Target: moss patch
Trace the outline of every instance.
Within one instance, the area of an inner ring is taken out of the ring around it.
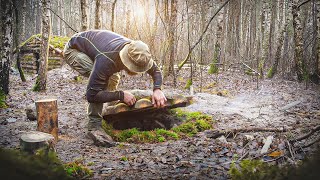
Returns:
[[[50,39],[49,44],[53,45],[55,48],[64,49],[64,45],[70,40],[70,37],[55,36],[51,36]],[[36,37],[41,38],[41,34],[37,34],[33,35],[25,41],[21,43],[18,47],[18,48],[22,48],[21,47],[35,39]]]
[[[6,97],[5,93],[1,90],[0,91],[0,108],[7,108],[8,107],[6,103]]]
[[[216,64],[215,63],[211,63],[210,66],[209,70],[208,71],[209,74],[217,74],[219,70]]]
[[[177,140],[181,138],[189,136],[193,136],[198,133],[208,129],[212,129],[214,121],[211,116],[198,112],[187,112],[178,108],[170,111],[171,115],[176,117],[180,119],[180,124],[170,129],[157,128],[153,130],[147,131],[140,131],[139,129],[135,128],[120,130],[115,130],[111,124],[106,123],[106,121],[102,121],[102,127],[108,135],[109,135],[116,141],[120,142],[143,143],[153,143],[164,142],[170,140]]]
[[[22,58],[21,60],[24,62],[34,62],[35,60],[33,55],[31,54],[25,54]]]
[[[238,167],[233,163],[230,168],[229,173],[231,177],[231,179],[243,180],[264,179],[266,178],[266,174],[265,172],[267,168],[268,170],[268,165],[259,160],[244,160],[242,161],[241,161]]]
[[[124,156],[120,158],[120,161],[128,161],[128,158],[125,156]]]
[[[274,68],[272,67],[268,70],[267,74],[267,78],[272,78],[274,75]]]
[[[55,47],[55,48],[64,49],[65,44],[70,40],[70,37],[54,36],[52,36],[49,43]]]
[[[40,90],[40,78],[41,77],[37,76],[35,84],[32,89],[32,91],[39,92]]]
[[[143,143],[152,143],[163,142],[167,140],[172,140],[177,139],[180,137],[176,133],[170,130],[161,129],[157,129],[150,131],[140,131],[136,128],[131,128],[133,129],[119,130],[115,130],[111,131],[111,135],[114,140],[121,142]],[[110,129],[106,131],[110,132]]]
[[[208,71],[209,74],[217,74],[219,72],[219,68],[218,68],[217,64],[219,60],[220,48],[220,44],[216,43],[215,46],[214,52],[214,56],[212,60],[212,63],[210,63],[210,67]]]
[[[88,179],[93,176],[93,171],[89,169],[84,165],[82,160],[75,160],[77,161],[67,163],[63,165],[64,167],[64,169],[69,176],[74,178],[77,179]]]
[[[281,166],[275,165],[270,165],[260,160],[251,160],[247,159],[243,160],[238,164],[232,162],[229,172],[231,179],[238,180],[254,180],[277,179],[319,179],[320,175],[319,169],[320,159],[320,149],[318,149],[312,156],[308,157],[302,161],[301,161],[296,165],[291,165],[289,164]]]
[[[74,179],[67,175],[60,160],[57,157],[56,153],[51,151],[44,153],[40,151],[35,155],[31,155],[26,153],[15,150],[7,149],[0,149],[0,171],[2,179]]]
[[[190,88],[192,84],[192,80],[190,79],[189,79],[186,84],[185,87],[185,89],[190,89]]]

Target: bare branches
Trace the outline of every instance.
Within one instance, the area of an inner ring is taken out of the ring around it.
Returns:
[[[178,69],[179,71],[186,62],[189,58],[193,50],[201,41],[204,35],[207,31],[209,27],[209,26],[214,18],[220,11],[230,0],[226,0],[219,8],[210,19],[205,28],[203,32],[200,36],[197,42],[190,48],[188,53],[186,57],[178,66]]]
[[[303,5],[311,1],[312,0],[307,0],[305,1],[300,4],[299,4],[297,8],[299,8]]]

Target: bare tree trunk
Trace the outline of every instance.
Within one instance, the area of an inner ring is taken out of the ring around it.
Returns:
[[[81,18],[81,22],[82,26],[81,29],[82,31],[86,31],[88,28],[88,24],[87,9],[87,0],[81,0],[81,16],[82,14]]]
[[[295,51],[295,58],[294,56],[295,61],[295,65],[296,73],[298,77],[298,81],[302,81],[303,79],[304,68],[303,55],[302,31],[301,23],[300,19],[300,15],[298,6],[299,4],[299,0],[293,0],[292,8],[293,22],[294,37]]]
[[[118,0],[114,0],[112,4],[112,12],[111,17],[112,15],[111,20],[111,30],[114,31],[115,31],[115,9],[117,1]]]
[[[320,75],[320,1],[316,1],[317,13],[317,60],[318,66],[317,66],[318,68],[317,74],[318,78]]]
[[[268,64],[272,63],[273,53],[273,44],[275,31],[276,19],[277,14],[276,7],[276,0],[271,0],[271,9],[270,7],[271,11],[270,27],[269,34],[268,47],[269,47],[267,56],[266,60],[268,62],[264,64]]]
[[[223,18],[223,24],[222,35],[221,35],[222,37],[221,48],[222,46],[221,50],[222,54],[221,52],[221,62],[223,65],[223,70],[225,70],[226,64],[225,59],[225,55],[226,51],[225,53],[226,45],[226,37],[227,39],[226,35],[227,23],[227,15],[228,11],[227,10],[229,9],[225,8],[224,7]]]
[[[129,36],[130,28],[130,23],[131,9],[130,10],[129,5],[127,5],[126,16],[126,36],[128,37]]]
[[[101,27],[101,19],[100,21],[101,17],[100,19],[101,11],[101,0],[96,0],[96,4],[95,17],[95,29],[100,29]]]
[[[250,30],[249,47],[249,57],[248,57],[252,64],[252,67],[254,63],[253,59],[254,60],[253,56],[256,42],[257,41],[256,36],[257,27],[256,16],[257,2],[255,1],[251,2],[253,3],[251,10],[252,11],[251,15],[250,26],[249,30]]]
[[[261,23],[261,37],[260,54],[262,54],[261,58],[258,58],[258,67],[260,75],[260,78],[263,79],[264,77],[264,68],[267,54],[267,50],[264,47],[264,46],[266,43],[265,37],[266,23],[266,8],[267,4],[265,0],[262,3]]]
[[[61,18],[64,19],[65,19],[65,12],[64,3],[63,5],[62,0],[58,0],[60,1],[60,6]],[[66,36],[67,35],[66,32],[66,27],[64,22],[62,22],[61,25],[61,36]]]
[[[235,27],[234,31],[235,29],[234,38],[234,56],[235,56],[237,60],[239,60],[240,54],[240,21],[241,7],[240,9],[241,5],[241,1],[233,1],[236,2],[235,7],[236,8],[235,11]]]
[[[40,56],[39,71],[36,84],[35,85],[34,90],[37,91],[42,91],[46,90],[47,78],[48,55],[49,53],[49,43],[51,31],[50,12],[49,10],[50,0],[42,0],[42,37],[42,42],[40,50]]]
[[[55,17],[57,18],[57,22],[56,26],[57,30],[57,35],[60,36],[61,36],[61,21],[59,17]],[[61,14],[60,10],[61,8],[59,7],[63,5],[61,3],[60,0],[57,0],[57,10],[59,13],[60,14]]]
[[[14,15],[15,20],[14,37],[14,43],[13,43],[17,50],[16,53],[16,66],[19,72],[21,80],[24,82],[26,81],[22,68],[21,69],[20,56],[19,58],[20,53],[18,47],[19,43],[19,39],[21,39],[22,33],[21,35],[20,30],[19,25],[20,27],[19,18],[19,12],[17,6],[18,8],[18,1],[20,0],[14,0],[13,3],[14,11],[15,17]],[[23,31],[23,29],[25,28],[21,27],[21,31]],[[25,25],[20,25],[23,26]],[[22,13],[23,15],[23,12]]]
[[[191,19],[190,21],[189,9],[188,0],[186,0],[186,6],[187,10],[186,8],[187,14],[187,37],[188,47],[189,53],[191,49],[190,34],[190,23]],[[189,86],[190,89],[193,84],[193,69],[192,65],[193,63],[191,59],[191,56],[189,56],[188,59],[190,63],[190,78],[187,82],[187,86],[189,83],[190,88]]]
[[[163,74],[164,78],[168,77],[170,73],[169,64],[170,64],[169,57],[167,57],[167,54],[170,43],[171,38],[170,40],[169,29],[166,34],[166,37],[167,41],[165,41],[164,45],[165,45],[163,58]],[[164,25],[168,27],[168,30],[170,25],[169,26],[170,21],[169,12],[169,0],[164,0],[163,10],[164,14]]]
[[[155,16],[155,18],[151,33],[150,38],[150,50],[153,52],[151,53],[155,55],[156,51],[155,46],[155,40],[158,28],[158,21],[159,15],[158,17],[157,13],[159,9],[159,0],[155,0],[155,8],[156,8],[154,16]],[[158,60],[156,59],[155,59],[156,61]]]
[[[176,30],[177,12],[177,8],[176,6],[177,4],[176,0],[171,0],[171,13],[170,17],[169,34],[169,54],[168,64],[166,64],[168,67],[168,74],[166,75],[172,74],[174,79],[174,84],[176,84],[174,69],[175,50],[175,40]]]
[[[26,32],[25,32],[26,16],[26,12],[27,14],[26,9],[26,0],[23,0],[22,16],[21,23],[21,32],[19,38],[20,36],[19,41],[19,42],[23,42],[25,38]]]
[[[285,33],[286,33],[286,30],[289,23],[289,21],[287,21],[284,26],[282,31],[281,31],[277,40],[278,45],[276,50],[275,59],[271,68],[269,71],[268,76],[268,78],[272,78],[277,72],[279,61],[281,57],[281,50],[283,45]]]
[[[11,60],[10,53],[11,55],[13,40],[13,6],[12,1],[7,2],[6,0],[1,0],[1,9],[2,13],[1,22],[1,33],[2,41],[0,52],[1,61],[0,64],[0,95],[7,94],[9,93],[9,75]]]
[[[37,29],[37,24],[39,23],[38,20],[38,8],[39,4],[40,3],[36,2],[34,4],[33,10],[34,8],[34,14],[33,18],[34,16],[33,22],[35,26],[34,27],[34,32],[31,34],[34,34],[38,32]]]
[[[318,11],[317,8],[316,0],[313,0],[312,5],[312,15],[313,31],[312,29],[313,34],[312,53],[310,69],[310,73],[312,82],[317,83],[318,85],[320,77],[319,64],[319,56],[318,51],[320,44],[319,38],[319,34],[320,32],[318,30],[320,25],[317,19],[317,14],[319,18],[320,16]],[[320,5],[320,2],[317,3]],[[318,7],[319,9],[320,7],[320,6]]]
[[[41,27],[42,29],[41,24],[41,16],[42,18],[41,13],[42,13],[41,10],[42,6],[41,8],[41,0],[37,0],[36,3],[37,4],[36,9],[35,18],[36,16],[36,24],[35,28],[36,26],[35,34],[37,34],[41,33]]]

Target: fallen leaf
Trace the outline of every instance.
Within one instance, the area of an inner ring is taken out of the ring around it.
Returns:
[[[278,157],[282,155],[282,152],[280,151],[275,151],[269,154],[268,155],[268,156],[273,157]]]

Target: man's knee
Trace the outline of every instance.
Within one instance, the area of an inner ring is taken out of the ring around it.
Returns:
[[[82,75],[86,77],[89,77],[93,67],[93,63],[91,59],[85,54],[75,49],[74,49],[68,48],[70,49],[65,50],[65,57],[64,57],[66,62],[70,67],[78,72]]]

